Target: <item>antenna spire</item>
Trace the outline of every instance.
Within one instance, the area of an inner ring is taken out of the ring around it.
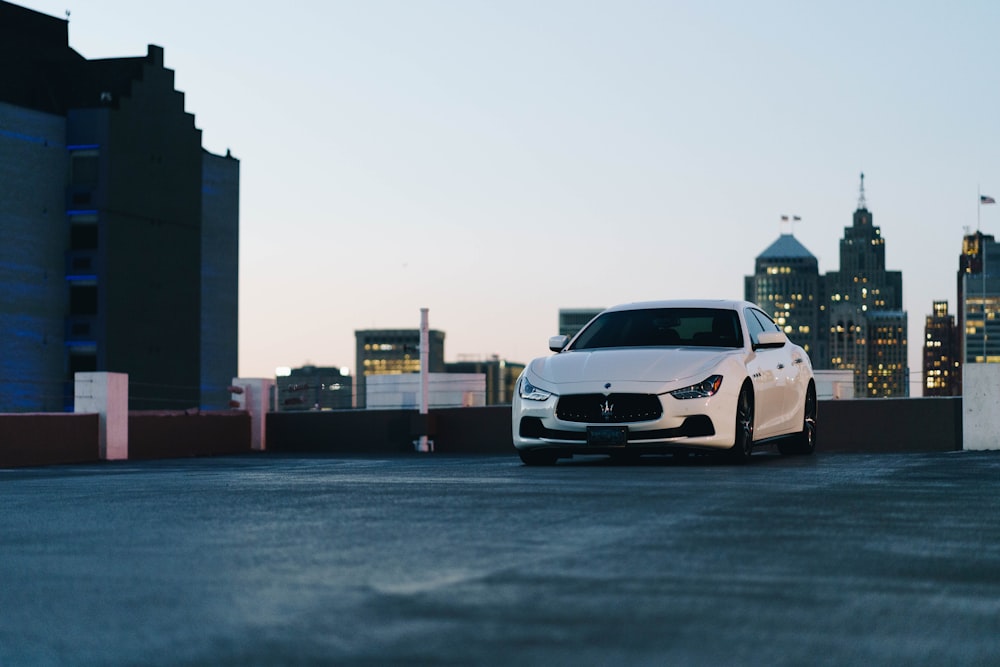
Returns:
[[[858,205],[858,210],[867,210],[866,202],[864,186],[864,176],[863,171],[860,175],[860,185]]]

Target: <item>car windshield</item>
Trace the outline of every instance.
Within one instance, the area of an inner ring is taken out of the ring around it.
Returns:
[[[594,320],[578,335],[569,348],[578,350],[616,347],[679,346],[716,347],[737,348],[743,345],[737,313],[733,310],[706,308],[651,308],[646,309],[614,311],[604,313]]]

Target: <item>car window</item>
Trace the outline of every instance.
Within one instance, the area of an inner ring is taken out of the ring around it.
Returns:
[[[750,309],[759,321],[764,331],[772,331],[781,332],[781,328],[767,315],[763,312],[755,308]]]
[[[633,310],[605,312],[589,324],[570,345],[569,349],[590,349],[616,347],[669,346],[742,347],[743,343],[737,312],[726,309],[700,308],[652,308]]]
[[[744,311],[749,337],[752,345],[757,345],[759,342],[759,334],[763,333],[764,328],[754,313],[754,309],[748,308]]]

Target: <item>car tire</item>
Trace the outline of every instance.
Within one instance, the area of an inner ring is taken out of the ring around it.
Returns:
[[[802,431],[792,439],[779,445],[779,451],[784,455],[809,455],[814,454],[817,434],[817,421],[818,405],[815,386],[811,383],[807,390],[804,406]]]
[[[729,451],[729,457],[732,462],[741,464],[749,461],[752,453],[753,445],[754,417],[754,398],[752,390],[748,383],[743,385],[738,398],[735,419],[735,432],[734,445]]]
[[[555,464],[558,458],[557,454],[551,451],[543,450],[520,450],[518,453],[525,466],[551,466]]]

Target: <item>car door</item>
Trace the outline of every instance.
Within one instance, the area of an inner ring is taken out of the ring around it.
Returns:
[[[811,362],[804,350],[800,347],[791,343],[787,345],[789,359],[784,370],[786,377],[783,400],[784,408],[784,431],[788,433],[800,431],[802,427],[803,410],[810,377]]]
[[[797,411],[804,401],[805,384],[802,380],[803,363],[807,363],[804,354],[799,347],[788,341],[783,346],[759,351],[768,353],[764,356],[774,373],[774,382],[773,407],[775,411],[774,418],[768,427],[770,436],[789,433],[799,429],[801,424],[797,416]],[[750,309],[761,325],[764,331],[774,331],[781,332],[781,328],[763,312],[757,309]]]
[[[744,316],[752,349],[747,362],[747,371],[753,384],[755,400],[754,407],[754,421],[755,439],[759,440],[776,435],[780,432],[783,410],[782,384],[787,380],[781,372],[784,368],[784,359],[780,348],[758,348],[760,334],[767,330],[776,330],[776,325],[771,324],[775,329],[765,329],[765,322],[771,322],[766,317],[760,318],[756,315],[756,309],[746,308]]]

